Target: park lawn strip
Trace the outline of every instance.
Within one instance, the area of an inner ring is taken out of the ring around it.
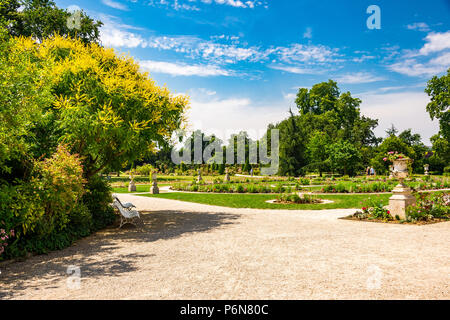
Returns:
[[[130,192],[128,191],[128,187],[113,187],[112,190],[113,193],[134,193],[145,192],[149,192],[151,187],[151,184],[146,184],[138,185],[137,183],[136,187],[136,191],[134,192]],[[158,184],[158,187],[160,187],[168,185],[169,184]]]
[[[334,209],[355,208],[361,208],[369,198],[378,198],[384,205],[388,205],[388,200],[391,194],[370,195],[364,194],[338,195],[321,195],[316,198],[335,201],[333,203],[321,204],[276,204],[268,203],[265,201],[276,199],[276,194],[207,194],[185,193],[177,192],[175,193],[164,193],[156,195],[150,194],[142,194],[139,196],[153,197],[190,202],[227,207],[236,208],[272,209],[308,210]]]

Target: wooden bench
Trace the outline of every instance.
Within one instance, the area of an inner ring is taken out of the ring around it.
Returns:
[[[113,207],[118,209],[121,219],[119,228],[120,228],[127,223],[133,224],[137,227],[138,225],[142,227],[144,225],[142,220],[138,211],[132,208],[136,208],[135,207],[132,203],[128,203],[122,204],[120,200],[115,196],[113,198]]]

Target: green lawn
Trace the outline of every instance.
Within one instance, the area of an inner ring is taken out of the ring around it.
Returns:
[[[327,209],[350,208],[362,208],[369,198],[378,198],[384,205],[388,205],[388,200],[391,194],[373,195],[362,195],[358,194],[346,195],[330,195],[318,196],[318,198],[331,200],[335,203],[325,204],[291,204],[287,205],[281,204],[272,204],[264,202],[276,198],[276,194],[206,194],[184,193],[164,193],[159,195],[147,194],[140,196],[154,197],[191,202],[235,208],[279,209],[301,209],[305,210],[316,209]]]
[[[151,184],[147,184],[143,185],[136,185],[136,192],[149,192],[150,190]],[[112,190],[112,192],[117,193],[131,193],[128,191],[128,187],[113,187]],[[158,187],[166,186],[168,184],[158,184]]]

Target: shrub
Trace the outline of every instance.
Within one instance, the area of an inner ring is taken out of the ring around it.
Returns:
[[[299,178],[299,181],[300,185],[310,185],[310,180],[306,178]]]
[[[410,206],[406,209],[406,214],[408,221],[428,221],[437,218],[450,219],[450,194],[447,192],[437,192],[435,193],[423,193],[417,196],[418,198],[416,205]]]
[[[143,175],[148,176],[154,171],[154,167],[152,165],[148,164],[144,164],[144,165],[136,167],[135,171],[140,175]]]
[[[368,218],[386,220],[393,220],[393,218],[390,213],[389,209],[384,208],[383,203],[376,199],[373,199],[369,198],[369,199],[363,207],[362,210],[363,216],[365,216]]]
[[[292,203],[299,204],[308,204],[319,203],[322,201],[311,196],[304,194],[302,198],[297,194],[292,194],[282,193],[277,196],[277,201],[282,202]]]
[[[116,216],[113,209],[110,205],[111,201],[112,201],[111,188],[109,184],[99,176],[95,175],[90,178],[88,182],[85,186],[85,192],[82,201],[92,215],[92,223],[93,230],[98,230],[107,226],[111,224],[115,221]]]
[[[77,205],[81,198],[84,191],[83,186],[84,181],[82,177],[83,171],[79,158],[75,155],[71,155],[67,150],[65,146],[60,145],[53,156],[40,162],[36,162],[35,168],[37,175],[36,182],[40,195],[40,199],[45,205],[45,212],[40,222],[46,233],[50,233],[64,229],[70,220],[70,214]]]

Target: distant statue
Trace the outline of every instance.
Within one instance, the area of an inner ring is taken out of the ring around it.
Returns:
[[[228,173],[228,168],[226,168],[225,171],[225,175],[224,180],[225,182],[229,182],[230,180],[229,171]]]

